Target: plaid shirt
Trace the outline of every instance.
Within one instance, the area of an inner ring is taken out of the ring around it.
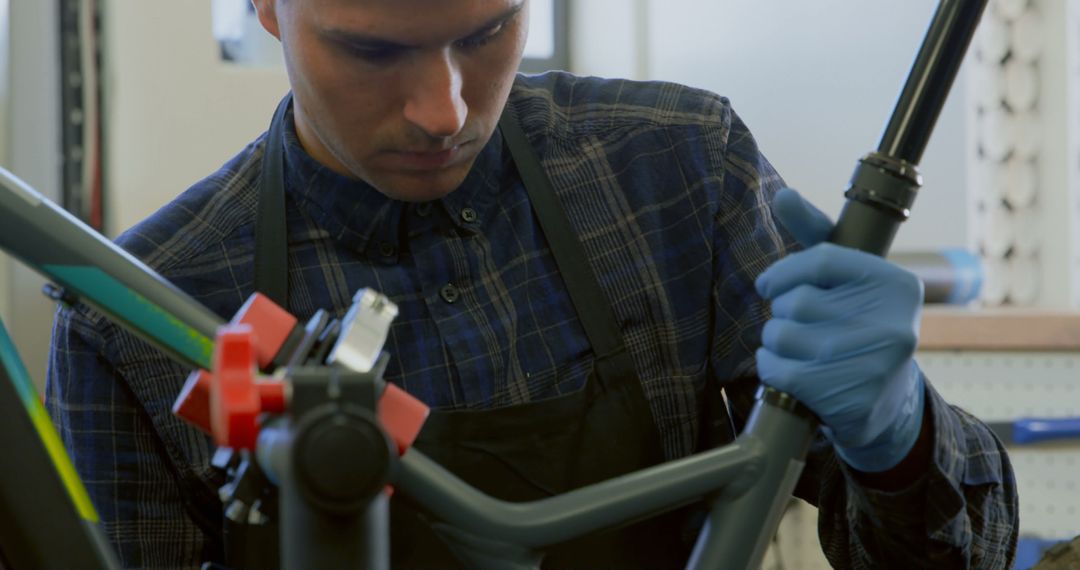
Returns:
[[[673,84],[597,80],[556,73],[518,80],[510,97],[619,320],[670,458],[688,454],[696,444],[698,396],[706,381],[728,382],[736,405],[745,407],[733,380],[755,376],[754,352],[769,309],[754,292],[753,279],[793,245],[772,219],[768,203],[782,182],[724,98]],[[285,155],[291,311],[303,320],[322,307],[342,317],[357,289],[370,286],[390,296],[401,308],[387,344],[393,357],[385,377],[437,408],[480,408],[517,404],[577,390],[590,372],[593,356],[523,187],[496,131],[461,188],[436,203],[410,204],[390,200],[363,183],[346,179],[319,165],[302,150],[288,120]],[[188,371],[84,306],[57,314],[46,398],[53,417],[125,566],[195,566],[216,549],[205,520],[215,517],[213,481],[208,465],[213,448],[202,434],[173,417],[169,410]],[[1016,496],[1012,473],[1002,448],[978,421],[948,405],[930,388],[927,409],[936,425],[934,467],[911,488],[891,494],[860,487],[823,441],[810,458],[798,493],[819,506],[822,545],[834,566],[854,568],[1007,568],[1016,539]],[[118,243],[227,320],[253,291],[253,229],[264,140],[262,136],[220,169],[118,239]]]

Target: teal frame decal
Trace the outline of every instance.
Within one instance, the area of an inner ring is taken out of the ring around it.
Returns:
[[[214,341],[194,329],[96,267],[63,265],[43,265],[42,269],[101,307],[107,307],[112,315],[129,323],[133,327],[172,351],[205,369],[211,368]]]

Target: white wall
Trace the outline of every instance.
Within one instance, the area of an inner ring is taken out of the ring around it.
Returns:
[[[9,11],[8,0],[0,0],[0,166],[9,164],[7,154],[7,138],[4,134],[9,132],[10,79],[8,66],[11,47],[9,28]],[[0,322],[6,322],[10,320],[11,294],[11,266],[12,262],[8,256],[0,252]]]
[[[649,4],[652,0],[569,0],[571,26],[570,35],[571,70],[578,74],[643,79],[648,75],[646,67],[648,60],[647,28]]]
[[[193,183],[210,174],[266,128],[276,104],[288,89],[284,67],[251,68],[220,62],[217,44],[212,35],[210,3],[160,0],[107,0],[104,7],[107,34],[105,87],[107,168],[106,211],[108,230],[113,235],[141,220]]]
[[[60,196],[60,145],[57,36],[58,28],[55,1],[10,2],[10,44],[8,118],[3,135],[6,140],[6,151],[3,161],[4,166],[43,194],[55,200]],[[40,276],[21,264],[12,262],[6,267],[9,271],[7,286],[11,301],[4,319],[31,375],[40,385],[43,381],[54,305],[40,293],[44,281]]]
[[[835,216],[843,203],[842,192],[859,157],[875,148],[938,0],[816,0],[809,2],[794,0],[578,0],[575,4],[573,68],[580,73],[668,80],[705,88],[729,97],[740,116],[747,122],[768,157],[789,182]],[[916,203],[912,219],[900,232],[895,249],[916,249],[967,245],[965,182],[965,125],[962,76],[954,89],[923,160],[924,190]],[[646,19],[639,17],[640,4],[645,4]]]

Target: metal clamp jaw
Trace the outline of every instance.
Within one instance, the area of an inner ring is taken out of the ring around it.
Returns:
[[[355,372],[366,373],[374,368],[388,336],[391,324],[398,314],[398,307],[384,295],[366,287],[355,294],[353,304],[344,319],[339,339],[327,359],[328,364],[340,363],[344,367]]]

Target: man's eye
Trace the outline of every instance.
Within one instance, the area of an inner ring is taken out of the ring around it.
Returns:
[[[506,26],[503,22],[482,32],[461,40],[458,43],[459,47],[467,49],[472,49],[482,47],[499,36]]]
[[[352,56],[372,64],[384,64],[389,63],[397,59],[402,54],[402,50],[391,48],[377,48],[361,47],[345,45],[344,48],[347,53]]]

